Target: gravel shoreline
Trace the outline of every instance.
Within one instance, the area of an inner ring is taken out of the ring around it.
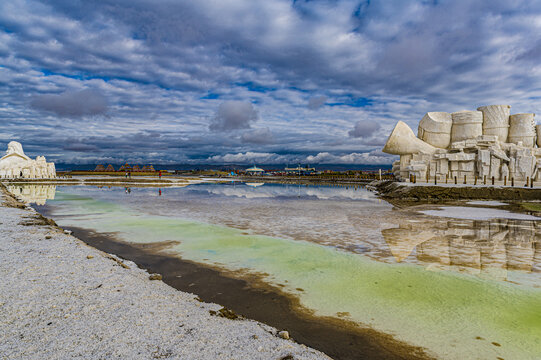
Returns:
[[[147,272],[138,268],[135,263],[122,260],[91,247],[80,240],[64,232],[32,209],[26,209],[7,195],[0,192],[0,277],[0,359],[112,359],[289,359],[330,359],[325,354],[283,338],[277,329],[252,320],[226,318],[235,316],[218,305],[200,302],[195,295],[176,290],[159,280],[150,280]]]

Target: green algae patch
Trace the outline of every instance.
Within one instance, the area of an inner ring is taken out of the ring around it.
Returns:
[[[530,211],[541,212],[541,203],[523,203],[521,204],[523,208]]]
[[[77,202],[61,195],[55,201],[55,210],[58,215],[71,215],[58,221],[61,226],[73,226],[96,229],[101,232],[114,232],[126,241],[141,243],[176,241],[167,251],[193,261],[215,265],[231,271],[268,275],[264,279],[273,284],[286,284],[284,290],[299,297],[302,306],[321,316],[334,316],[348,313],[348,319],[390,334],[413,345],[425,347],[440,358],[449,359],[480,358],[507,358],[534,359],[541,351],[541,290],[530,287],[452,272],[427,270],[420,266],[405,263],[391,264],[376,261],[363,256],[308,242],[257,235],[232,228],[164,216],[152,216],[141,213],[135,208],[109,202],[81,197]]]

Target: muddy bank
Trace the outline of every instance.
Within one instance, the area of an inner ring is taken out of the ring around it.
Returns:
[[[496,200],[519,201],[530,201],[541,200],[541,188],[500,187],[480,186],[446,186],[424,185],[416,185],[403,183],[392,181],[374,181],[368,185],[377,191],[379,195],[385,199],[411,201],[426,200],[430,201],[451,200]]]

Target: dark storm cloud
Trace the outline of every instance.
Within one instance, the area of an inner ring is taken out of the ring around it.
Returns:
[[[367,138],[371,137],[374,133],[380,129],[380,124],[374,121],[366,120],[361,120],[356,123],[353,129],[348,132],[349,136],[356,138]]]
[[[274,138],[272,133],[269,128],[262,128],[260,129],[256,129],[249,131],[245,132],[241,135],[241,139],[243,143],[252,144],[270,144],[274,142]]]
[[[61,117],[79,117],[83,116],[104,114],[107,110],[107,102],[105,97],[97,91],[89,89],[84,89],[86,90],[65,92],[61,94],[50,94],[36,95],[30,104],[36,109],[48,111],[56,114]]]
[[[209,129],[213,131],[244,129],[249,129],[252,123],[258,120],[258,113],[252,104],[250,103],[239,101],[228,101],[220,104],[216,113],[209,126]]]
[[[308,106],[309,109],[314,110],[318,109],[324,105],[327,100],[327,97],[325,96],[317,96],[309,99]]]
[[[541,31],[541,5],[533,1],[365,1],[351,0],[329,1],[272,1],[208,0],[169,2],[114,0],[92,2],[65,0],[15,0],[0,2],[0,146],[18,138],[34,154],[45,154],[56,159],[93,162],[97,159],[125,158],[176,161],[242,159],[306,160],[310,155],[314,161],[377,162],[387,158],[374,153],[398,119],[414,126],[426,111],[455,111],[492,103],[510,103],[514,112],[541,112],[541,105],[531,99],[541,98],[540,47],[537,36]],[[381,125],[379,129],[356,123],[360,117]],[[97,115],[107,115],[107,122],[91,118]],[[216,136],[221,131],[231,131],[227,136]],[[256,120],[259,129],[250,130]]]
[[[99,150],[98,146],[88,144],[78,143],[70,143],[72,144],[68,144],[63,147],[64,150],[82,152],[95,152]]]

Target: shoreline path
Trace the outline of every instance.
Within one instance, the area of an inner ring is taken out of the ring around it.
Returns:
[[[326,355],[303,345],[279,337],[278,330],[264,324],[250,320],[236,320],[210,315],[211,311],[220,314],[221,305],[200,302],[195,295],[179,291],[158,280],[149,280],[149,274],[131,262],[121,260],[89,246],[80,240],[51,225],[31,208],[24,208],[0,190],[0,321],[0,359],[140,359],[330,359]]]

